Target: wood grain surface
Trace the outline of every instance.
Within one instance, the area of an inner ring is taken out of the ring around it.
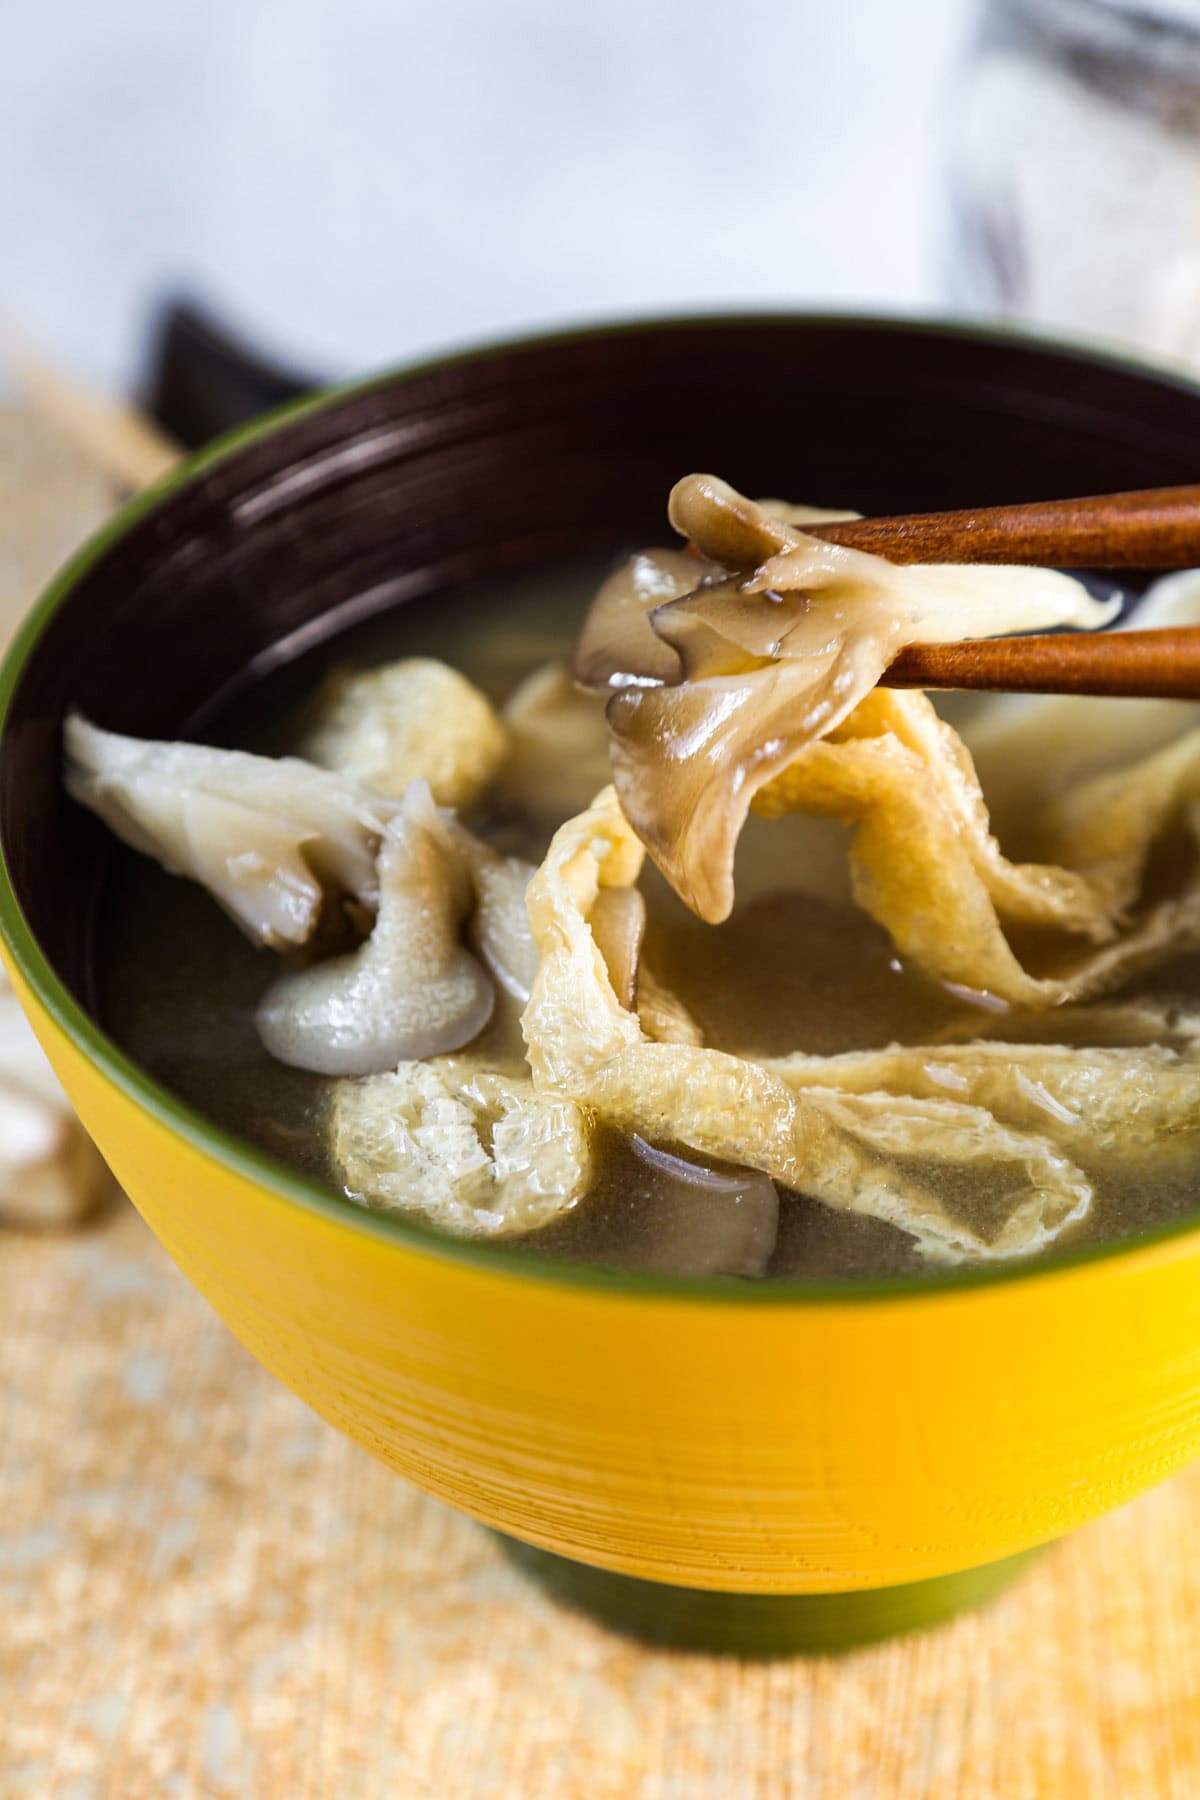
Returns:
[[[1200,1467],[1054,1549],[997,1605],[939,1631],[841,1658],[759,1664],[645,1651],[550,1603],[513,1571],[490,1535],[418,1494],[325,1426],[248,1358],[124,1204],[72,1237],[0,1236],[0,1794],[7,1800],[656,1800],[1058,1800],[1195,1800],[1200,1783]]]
[[[1189,700],[1200,698],[1200,627],[1180,627],[1136,631],[1065,633],[910,646],[900,653],[881,678],[882,686],[924,689],[988,689],[1032,693],[1067,693]]]
[[[1061,568],[1183,568],[1200,564],[1200,486],[1184,486],[956,511],[873,517],[805,526],[811,535],[884,556],[897,563],[935,562],[1032,563]]]

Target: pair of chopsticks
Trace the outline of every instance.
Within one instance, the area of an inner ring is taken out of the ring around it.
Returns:
[[[893,562],[1029,563],[1058,568],[1157,569],[1200,567],[1200,485],[966,511],[865,519],[804,526],[806,534],[880,555]],[[1200,699],[1200,627],[1107,633],[1063,633],[911,647],[901,653],[881,678],[885,686],[951,689],[976,689],[1154,698]]]

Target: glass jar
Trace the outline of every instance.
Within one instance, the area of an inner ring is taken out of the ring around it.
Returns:
[[[954,94],[950,170],[948,284],[955,305],[1111,338],[1200,365],[1200,0],[988,0]]]

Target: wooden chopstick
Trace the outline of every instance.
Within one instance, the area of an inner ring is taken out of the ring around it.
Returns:
[[[1019,692],[1200,700],[1200,627],[1121,632],[1069,633],[911,646],[899,655],[880,680],[883,686],[946,689],[981,689]]]
[[[1034,563],[1057,568],[1177,568],[1200,566],[1200,486],[1183,486],[1081,498],[937,513],[875,517],[802,526],[807,535],[878,554],[896,563],[933,562]]]
[[[1033,563],[1058,568],[1180,568],[1200,566],[1200,486],[1184,486],[1074,499],[925,514],[876,517],[803,526],[806,534],[880,555],[893,562]],[[1200,700],[1200,631],[1200,627],[1112,633],[1069,633],[908,647],[881,677],[884,686]]]

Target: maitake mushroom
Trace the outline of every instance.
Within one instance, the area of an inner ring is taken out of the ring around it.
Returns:
[[[630,1140],[632,1155],[654,1174],[653,1202],[638,1239],[638,1267],[685,1275],[762,1277],[766,1272],[776,1245],[779,1220],[779,1192],[766,1173],[748,1168],[721,1168],[680,1156],[633,1133]]]
[[[343,777],[296,758],[277,759],[192,744],[141,740],[105,731],[74,714],[65,725],[66,786],[72,797],[98,814],[125,843],[160,862],[168,871],[202,883],[251,940],[275,948],[305,943],[316,927],[326,888],[334,888],[373,909],[378,899],[376,862],[381,836],[397,805]]]
[[[374,929],[357,950],[280,977],[260,1001],[256,1021],[265,1048],[282,1062],[322,1074],[338,1076],[368,1075],[460,1048],[478,1034],[491,1015],[496,993],[484,970],[460,942],[460,930],[473,901],[473,886],[460,852],[424,781],[413,781],[383,835],[378,863],[379,902]]]
[[[195,745],[147,742],[108,733],[75,716],[66,724],[67,786],[74,797],[95,811],[131,846],[204,885],[254,941],[278,949],[307,943],[329,901],[348,898],[376,919],[359,948],[288,973],[273,984],[259,1005],[258,1026],[266,1048],[281,1061],[330,1076],[362,1076],[461,1048],[478,1034],[491,1014],[496,991],[484,968],[461,940],[465,930],[500,989],[522,1001],[529,995],[537,960],[523,899],[532,866],[493,850],[435,804],[426,780],[411,781],[401,801],[376,793],[341,770],[329,771],[297,758],[276,759]],[[431,728],[430,743],[444,749],[449,737]],[[377,699],[365,706],[362,728],[367,737],[371,705],[389,707]],[[442,665],[418,663],[422,681]],[[456,675],[454,692],[474,691]],[[446,684],[438,677],[432,687],[444,697]]]
[[[625,581],[619,610],[608,583],[580,635],[575,662],[576,678],[611,695],[607,706],[614,780],[624,813],[675,890],[706,922],[720,922],[733,908],[733,854],[752,801],[802,750],[845,720],[905,644],[990,635],[1058,624],[1101,625],[1116,609],[1091,598],[1079,582],[1056,572],[1024,567],[902,566],[815,538],[710,476],[693,475],[676,485],[669,504],[672,524],[698,548],[692,591],[677,594],[684,575],[678,552],[642,553],[615,582]],[[662,566],[663,600],[641,565]]]

